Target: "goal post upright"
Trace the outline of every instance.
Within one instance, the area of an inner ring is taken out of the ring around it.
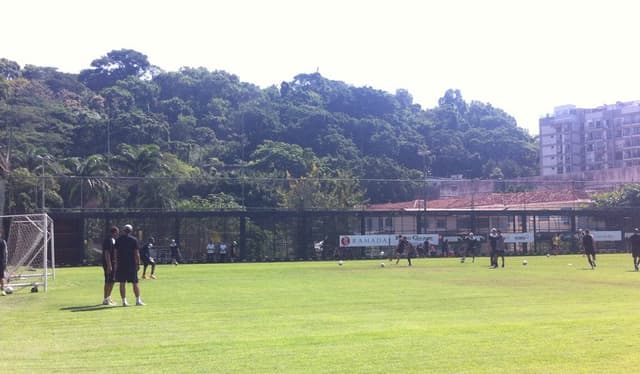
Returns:
[[[42,214],[43,232],[43,278],[44,292],[48,291],[47,290],[48,282],[48,277],[49,273],[47,260],[48,254],[48,241],[49,237],[48,232],[48,215],[45,213]]]
[[[51,252],[50,250],[51,257],[51,263],[52,279],[55,280],[55,274],[56,270],[55,265],[55,235],[53,235],[54,231],[54,222],[52,219],[48,219],[50,227],[50,232],[52,233],[50,236],[50,240],[49,238],[51,245],[50,244]]]

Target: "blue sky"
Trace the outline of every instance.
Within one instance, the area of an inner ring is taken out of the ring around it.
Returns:
[[[61,71],[74,73],[88,67],[93,60],[115,49],[130,48],[146,54],[151,62],[166,70],[176,70],[183,66],[225,70],[262,87],[290,80],[297,74],[319,71],[323,76],[358,86],[365,85],[392,92],[400,88],[408,89],[416,102],[427,108],[433,107],[448,88],[460,89],[465,99],[488,102],[514,116],[520,126],[537,135],[539,117],[552,111],[555,106],[573,104],[584,107],[640,99],[640,24],[637,20],[640,8],[634,1],[554,1],[458,0],[438,1],[326,0],[322,1],[292,0],[183,0],[179,1],[121,0],[21,0],[2,3],[0,56],[25,64],[56,67]]]

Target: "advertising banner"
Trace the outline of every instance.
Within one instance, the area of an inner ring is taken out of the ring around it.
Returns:
[[[397,240],[395,235],[387,235],[340,235],[339,238],[340,247],[360,247],[383,246],[388,246],[396,244]]]
[[[428,239],[430,245],[437,245],[438,241],[438,234],[386,234],[384,235],[343,235],[339,236],[340,247],[360,247],[383,246],[396,246],[400,235],[405,236],[410,243],[415,246],[424,243],[424,241]]]
[[[533,243],[534,241],[534,236],[533,232],[524,232],[520,233],[502,233],[504,240],[505,243]]]
[[[591,231],[591,233],[596,241],[618,241],[622,240],[622,232],[618,230],[616,231]]]

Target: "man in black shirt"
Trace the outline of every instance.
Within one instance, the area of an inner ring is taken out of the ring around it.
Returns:
[[[634,232],[630,237],[629,240],[634,263],[634,267],[636,271],[638,271],[640,266],[640,229],[635,227]]]
[[[102,247],[102,261],[104,276],[104,296],[102,304],[105,305],[114,305],[113,301],[111,299],[111,294],[115,280],[115,254],[114,256],[116,238],[118,237],[119,231],[118,227],[114,226],[110,229],[110,235],[103,240]]]
[[[492,228],[489,235],[490,253],[490,267],[493,268],[498,268],[498,257],[497,253],[498,249],[498,244],[499,238],[498,233],[496,228]]]
[[[472,257],[472,263],[476,262],[475,261],[475,249],[477,242],[477,240],[476,240],[473,232],[471,232],[464,238],[463,239],[463,256],[461,259],[461,263],[464,263],[466,260],[466,256],[467,258],[470,254]]]
[[[584,230],[584,234],[582,238],[582,243],[584,250],[585,254],[592,269],[596,268],[596,246],[595,241],[592,235],[589,230]]]
[[[128,224],[123,227],[123,234],[116,241],[115,246],[116,268],[116,279],[120,284],[120,292],[123,306],[129,306],[126,297],[126,283],[133,283],[133,291],[136,297],[136,305],[140,306],[145,305],[141,299],[137,273],[140,266],[140,257],[138,241],[132,234],[132,226]]]
[[[142,248],[140,254],[143,265],[143,270],[142,279],[146,279],[146,273],[148,265],[152,266],[151,267],[150,279],[156,279],[155,272],[156,263],[153,257],[151,257],[150,252],[151,248],[152,248],[155,241],[154,237],[149,237],[148,241]]]

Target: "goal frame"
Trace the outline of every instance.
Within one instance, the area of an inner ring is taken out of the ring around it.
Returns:
[[[12,287],[37,287],[42,286],[44,292],[48,291],[48,286],[49,278],[55,279],[55,246],[54,221],[45,213],[1,215],[3,225],[7,222],[9,228],[6,233],[5,237],[7,241],[9,259],[7,264],[8,282]],[[12,235],[11,231],[14,220],[19,220],[18,223],[30,225],[40,233],[28,250],[20,255],[20,258],[15,258],[17,252],[10,242]],[[35,258],[41,258],[41,271],[37,271],[32,274],[16,274],[16,271],[22,267],[30,266]]]

